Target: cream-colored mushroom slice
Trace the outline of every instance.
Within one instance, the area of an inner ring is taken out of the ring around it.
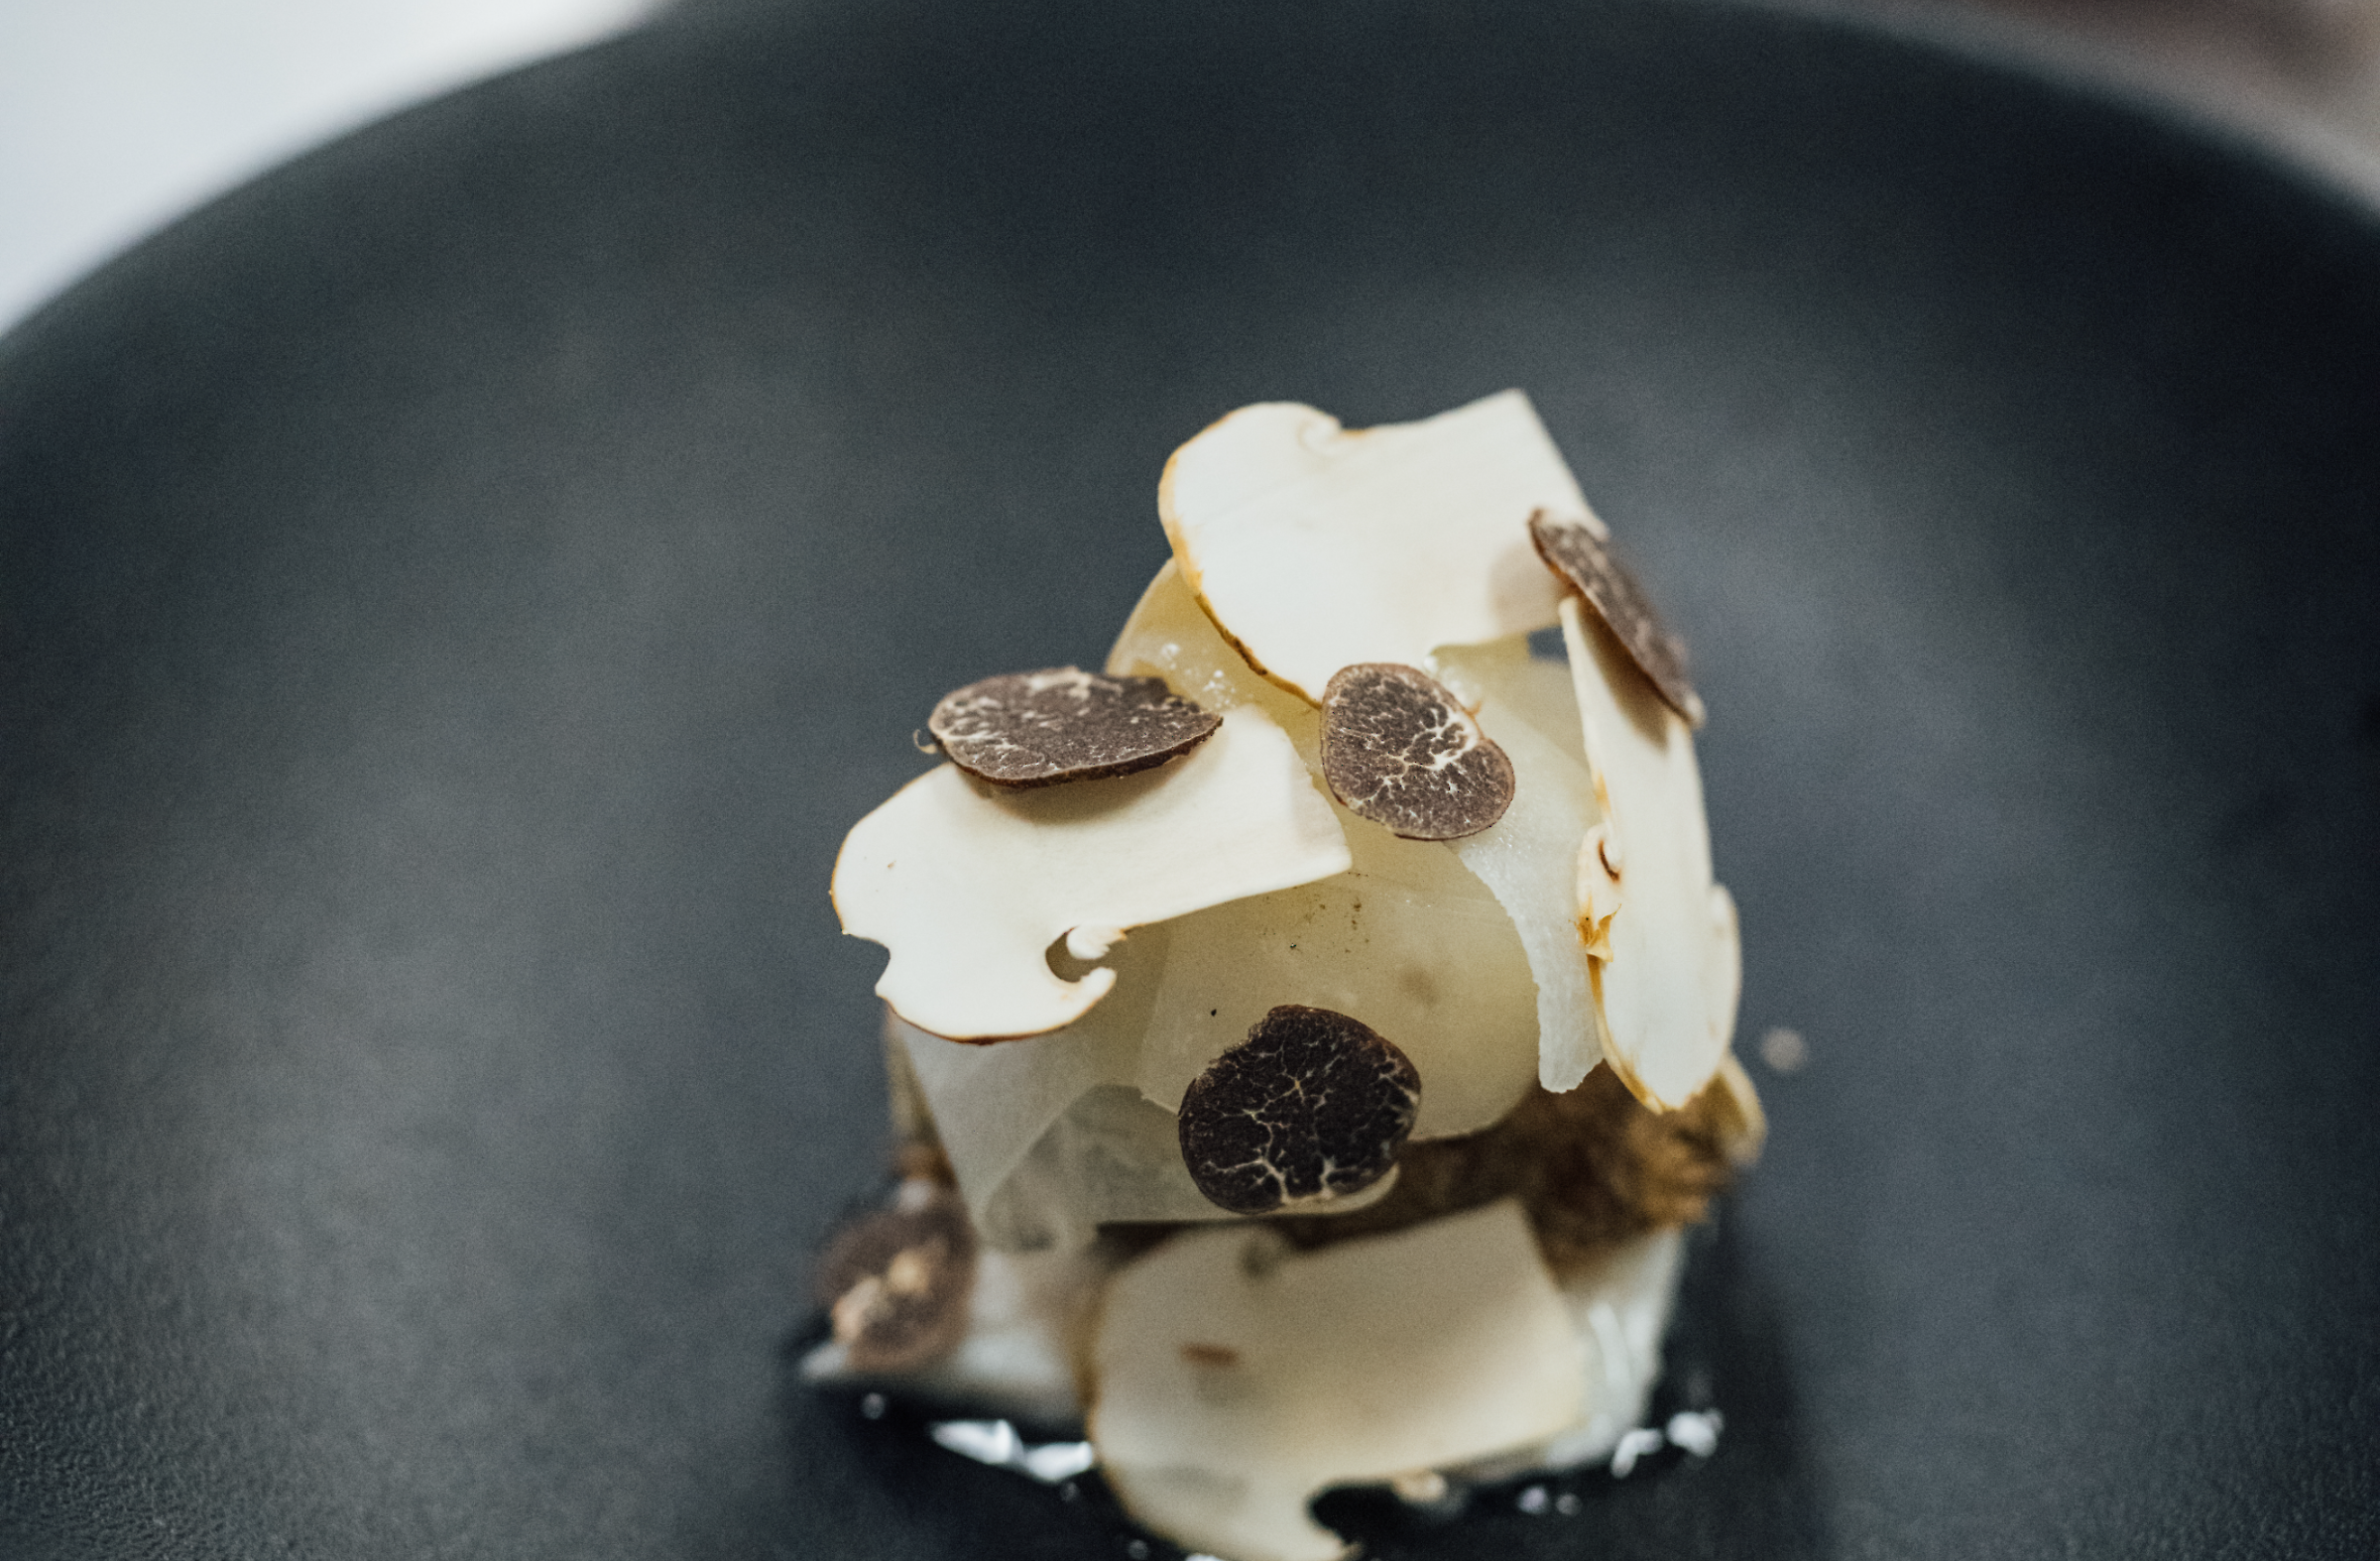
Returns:
[[[1501,646],[1442,652],[1437,664],[1461,698],[1478,700],[1480,725],[1505,750],[1518,780],[1513,803],[1495,826],[1450,845],[1463,866],[1493,893],[1517,930],[1533,980],[1538,1023],[1537,1074],[1545,1089],[1561,1093],[1577,1086],[1603,1055],[1589,944],[1579,917],[1576,864],[1581,843],[1604,818],[1590,772],[1522,715],[1533,709],[1545,720],[1546,679],[1554,669],[1527,657],[1524,642],[1512,641]]]
[[[1160,676],[1173,691],[1209,710],[1224,711],[1243,705],[1254,705],[1286,731],[1301,754],[1312,759],[1320,717],[1315,708],[1265,681],[1222,636],[1183,579],[1178,563],[1168,558],[1143,593],[1110,652],[1105,667],[1112,676]]]
[[[1075,1103],[1101,1085],[1132,1077],[1140,1033],[1145,1026],[1168,928],[1150,928],[1116,952],[1122,976],[1117,994],[1068,1029],[994,1046],[949,1040],[888,1015],[888,1032],[902,1048],[969,1210],[988,1246],[1003,1250],[1029,1250],[1041,1244],[991,1218],[997,1195],[1046,1133]]]
[[[1466,1479],[1483,1482],[1506,1479],[1534,1469],[1573,1469],[1608,1458],[1622,1434],[1640,1424],[1662,1367],[1661,1344],[1669,1325],[1684,1260],[1682,1232],[1672,1228],[1614,1243],[1599,1260],[1560,1280],[1561,1300],[1583,1356],[1573,1419],[1561,1432],[1539,1445],[1457,1471]]]
[[[1298,1256],[1258,1225],[1186,1232],[1120,1270],[1111,1281],[1092,1336],[1089,1429],[1109,1482],[1132,1515],[1182,1546],[1244,1561],[1333,1561],[1349,1547],[1309,1515],[1308,1502],[1324,1488],[1466,1464],[1554,1437],[1577,1418],[1584,1352],[1517,1203],[1508,1202]]]
[[[1226,636],[1261,673],[1312,704],[1338,669],[1361,661],[1426,666],[1433,650],[1524,634],[1553,624],[1560,587],[1536,556],[1525,524],[1539,506],[1567,515],[1591,512],[1524,394],[1509,391],[1422,421],[1352,431],[1310,406],[1265,403],[1233,413],[1175,451],[1159,484],[1159,510],[1185,582]]]
[[[1489,1127],[1524,1096],[1537,1071],[1540,1007],[1524,946],[1503,906],[1452,852],[1438,843],[1400,840],[1381,827],[1343,814],[1353,865],[1339,877],[1200,912],[1168,924],[1166,953],[1139,1052],[1136,1082],[1149,1099],[1172,1111],[1196,1076],[1278,1004],[1335,1010],[1372,1027],[1410,1057],[1423,1081],[1414,1138],[1455,1136]]]
[[[1103,966],[1072,982],[1051,970],[1047,951],[1060,937],[1077,960],[1100,959],[1129,929],[1335,875],[1351,864],[1338,821],[1285,734],[1256,709],[1228,712],[1217,735],[1187,756],[1156,771],[1025,791],[993,791],[945,765],[914,780],[853,828],[837,860],[832,895],[846,933],[886,944],[892,955],[876,992],[911,1024],[950,1038],[995,1040],[1041,1034],[1072,1024],[1113,988],[1116,974]]]
[[[1607,1060],[1632,1093],[1658,1111],[1684,1106],[1711,1079],[1726,1050],[1726,1035],[1718,1032],[1716,990],[1733,985],[1731,901],[1724,932],[1719,923],[1701,783],[1688,723],[1663,703],[1606,627],[1574,598],[1562,603],[1561,615],[1590,767],[1608,807],[1606,856],[1618,870],[1621,905],[1606,929],[1610,956],[1596,966]]]

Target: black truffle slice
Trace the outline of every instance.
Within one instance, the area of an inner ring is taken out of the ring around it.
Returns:
[[[1696,727],[1704,720],[1704,706],[1690,681],[1686,649],[1682,641],[1666,628],[1643,589],[1603,540],[1582,522],[1557,520],[1541,509],[1529,518],[1531,539],[1542,559],[1594,607],[1667,705]]]
[[[1179,1142],[1193,1182],[1210,1201],[1236,1214],[1256,1215],[1359,1193],[1388,1172],[1415,1123],[1420,1093],[1419,1075],[1405,1054],[1363,1022],[1328,1009],[1288,1005],[1275,1007],[1251,1028],[1247,1039],[1219,1056],[1188,1088],[1179,1111]]]
[[[903,1182],[899,1202],[845,1227],[830,1245],[820,1264],[817,1286],[820,1301],[828,1307],[834,1339],[845,1347],[851,1367],[864,1372],[907,1370],[931,1362],[955,1348],[965,1334],[976,1268],[977,1245],[964,1205],[953,1190],[920,1180]]]
[[[1219,729],[1221,718],[1170,692],[1159,677],[1110,677],[1070,666],[985,678],[944,696],[930,715],[927,728],[946,756],[963,770],[999,786],[1025,787],[1126,775],[1156,767],[1195,748]]]
[[[1351,810],[1406,838],[1445,841],[1471,836],[1497,822],[1513,798],[1515,781],[1510,761],[1445,687],[1415,667],[1376,661],[1343,667],[1326,686],[1320,754],[1324,777],[1339,800]]]

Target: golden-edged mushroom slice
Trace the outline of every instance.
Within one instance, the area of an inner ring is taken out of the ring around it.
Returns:
[[[1587,513],[1586,501],[1524,395],[1511,390],[1422,421],[1353,431],[1310,406],[1265,403],[1231,414],[1175,451],[1159,485],[1159,511],[1184,581],[1227,638],[1259,672],[1311,704],[1319,704],[1334,673],[1355,663],[1396,663],[1427,670],[1438,648],[1493,641],[1552,625],[1560,586],[1534,553],[1526,523],[1534,512]]]
[[[1227,712],[1215,736],[1177,762],[1142,774],[1028,790],[991,791],[946,765],[911,782],[851,830],[835,866],[833,898],[846,933],[883,943],[892,954],[876,992],[905,1021],[934,1034],[961,1040],[998,1040],[1042,1034],[1075,1022],[1114,986],[1115,971],[1100,967],[1073,981],[1052,971],[1047,953],[1060,938],[1076,960],[1100,959],[1130,928],[1342,873],[1351,861],[1338,820],[1283,731],[1256,710]]]
[[[1716,892],[1701,784],[1690,725],[1661,698],[1608,628],[1574,597],[1562,603],[1561,615],[1590,769],[1609,812],[1599,854],[1614,876],[1618,907],[1604,931],[1609,954],[1595,965],[1607,1061],[1639,1099],[1658,1111],[1684,1106],[1712,1079],[1727,1049],[1738,970],[1732,902]]]
[[[1186,1232],[1121,1269],[1110,1282],[1091,1348],[1089,1428],[1108,1480],[1129,1511],[1180,1544],[1239,1561],[1336,1561],[1349,1547],[1308,1515],[1308,1502],[1323,1489],[1465,1465],[1547,1441],[1577,1420],[1585,1353],[1517,1203],[1506,1201],[1381,1237],[1350,1241],[1301,1256],[1259,1226]]]
[[[1222,636],[1185,581],[1178,563],[1168,558],[1143,593],[1110,652],[1105,669],[1114,676],[1158,676],[1172,689],[1206,709],[1220,711],[1252,704],[1284,729],[1303,754],[1312,755],[1320,721],[1315,708],[1266,681]]]

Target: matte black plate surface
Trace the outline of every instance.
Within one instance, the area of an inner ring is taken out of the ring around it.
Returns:
[[[2380,226],[2251,158],[2031,79],[1798,19],[1661,4],[1130,7],[1083,3],[683,20],[404,116],[282,171],[115,264],[0,345],[0,1550],[84,1557],[1118,1556],[1106,1517],[780,1385],[810,1249],[875,1176],[883,1143],[869,947],[838,939],[823,888],[841,831],[922,763],[908,739],[940,692],[990,672],[1096,658],[1161,554],[1152,488],[1167,450],[1237,403],[1297,397],[1364,424],[1524,385],[1696,654],[1717,852],[1746,927],[1745,1032],[1803,1030],[1809,1068],[1765,1073],[1774,1151],[1703,1249],[1685,1359],[1729,1420],[1718,1457],[1574,1489],[1581,1511],[1389,1529],[1387,1555],[2360,1556],[2380,1545]]]

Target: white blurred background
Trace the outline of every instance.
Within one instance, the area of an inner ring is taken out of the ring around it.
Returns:
[[[595,40],[636,21],[651,0],[0,0],[0,330],[97,264],[183,211],[317,142],[418,99],[526,60]]]
[[[424,96],[630,26],[663,0],[0,0],[0,331],[112,254],[192,206],[317,142]],[[1805,9],[1872,14],[1897,27],[1975,40],[2175,99],[2273,139],[2380,198],[2380,0],[1779,0]]]

